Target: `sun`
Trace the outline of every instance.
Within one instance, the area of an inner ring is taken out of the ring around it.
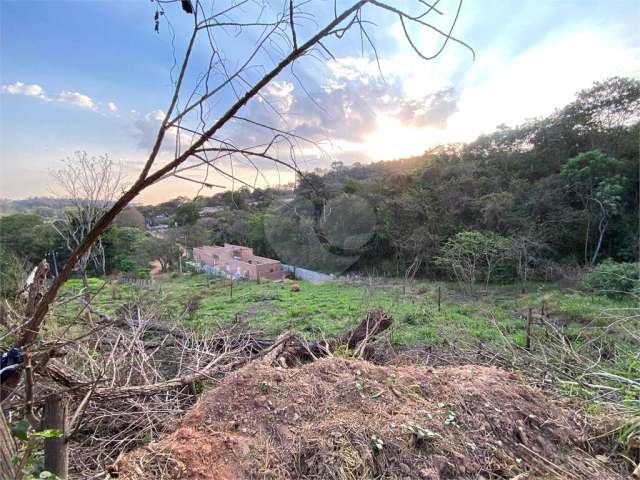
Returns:
[[[397,119],[385,114],[378,114],[376,130],[365,136],[361,146],[363,153],[372,160],[388,160],[413,156],[421,154],[430,147],[440,142],[442,135],[440,131],[427,127],[417,127],[404,124]]]

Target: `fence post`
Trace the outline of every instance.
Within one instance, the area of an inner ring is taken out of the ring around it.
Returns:
[[[526,340],[525,349],[530,352],[531,346],[531,336],[532,314],[532,308],[530,307],[529,306],[527,318],[526,335]]]
[[[438,311],[439,313],[441,310],[441,288],[442,287],[438,286],[438,293],[437,297]]]
[[[64,437],[66,416],[66,404],[58,394],[47,398],[44,406],[43,419],[43,423],[44,429],[56,429],[61,431],[63,435],[57,438],[44,438],[44,466],[46,470],[54,474],[61,479],[67,479],[68,461],[68,455],[66,438]]]

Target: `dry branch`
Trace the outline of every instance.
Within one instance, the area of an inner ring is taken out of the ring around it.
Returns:
[[[306,342],[298,338],[295,334],[288,332],[280,336],[274,344],[279,346],[265,360],[273,364],[278,364],[282,366],[291,366],[317,359],[319,357],[330,355],[340,347],[344,347],[354,352],[355,356],[362,358],[370,356],[372,352],[370,343],[372,339],[390,327],[393,319],[386,314],[382,309],[369,311],[359,325],[329,340]]]

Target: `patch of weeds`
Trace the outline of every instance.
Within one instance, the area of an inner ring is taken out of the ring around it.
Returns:
[[[332,353],[335,357],[342,358],[352,358],[353,356],[353,349],[351,349],[346,345],[339,345]]]
[[[627,422],[629,423],[621,430],[619,437],[619,442],[627,455],[630,456],[633,451],[640,451],[640,416],[639,416]]]
[[[263,380],[259,385],[259,389],[261,393],[265,394],[269,392],[271,387],[270,383],[267,383],[269,382]]]
[[[414,443],[416,447],[421,447],[428,441],[438,438],[442,438],[440,434],[429,429],[423,427],[412,421],[410,421],[402,425],[407,430],[412,434]]]
[[[368,397],[374,399],[380,397],[384,393],[384,389],[378,389],[376,390],[371,387],[367,385],[365,379],[359,369],[355,373],[356,376],[354,384],[356,389],[359,393],[360,397],[363,398]]]
[[[455,412],[449,410],[446,418],[444,422],[445,425],[457,425],[456,420],[457,417],[456,416]]]
[[[364,378],[362,378],[361,373],[358,369],[355,373],[356,374],[355,385],[356,389],[359,393],[361,397],[364,397],[365,383]]]
[[[376,435],[372,435],[371,437],[371,441],[374,451],[378,452],[383,450],[384,446],[384,442],[380,437]]]

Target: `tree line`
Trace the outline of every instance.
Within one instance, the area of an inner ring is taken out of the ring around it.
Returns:
[[[554,278],[560,269],[570,266],[592,266],[606,259],[621,262],[638,262],[638,188],[640,123],[640,80],[616,77],[600,82],[577,94],[574,101],[545,118],[534,119],[515,127],[499,126],[495,131],[470,143],[438,146],[415,158],[348,166],[335,162],[330,171],[301,173],[294,186],[286,189],[242,189],[194,199],[180,198],[157,205],[128,208],[103,236],[106,258],[104,272],[144,270],[149,259],[162,258],[168,269],[176,251],[175,241],[189,247],[206,244],[235,243],[253,247],[256,253],[313,269],[366,272],[388,275],[448,276],[457,280],[487,282]],[[18,214],[0,218],[0,258],[5,266],[8,258],[33,263],[56,250],[60,264],[64,262],[65,249],[44,218],[33,214]],[[169,225],[166,242],[152,242],[142,229],[161,222]],[[212,216],[199,215],[205,207],[218,207]],[[4,277],[13,269],[3,268]]]
[[[606,259],[621,262],[638,261],[638,201],[640,81],[615,76],[578,93],[574,101],[545,118],[534,119],[515,127],[499,126],[495,131],[470,143],[439,146],[418,157],[366,165],[345,166],[337,161],[327,173],[308,172],[298,178],[294,191],[246,189],[179,203],[172,211],[213,205],[225,207],[211,218],[194,218],[177,226],[188,245],[229,242],[252,246],[261,254],[295,262],[311,268],[326,269],[328,257],[344,251],[344,238],[361,239],[364,233],[358,223],[361,210],[353,211],[353,199],[365,200],[375,214],[375,223],[361,227],[371,228],[366,242],[348,253],[358,256],[348,269],[390,275],[415,274],[429,276],[471,276],[479,280],[550,279],[567,266],[592,266]],[[331,241],[338,203],[343,224],[348,223],[353,231],[343,233],[340,241]],[[273,223],[275,216],[280,239],[269,238],[265,228]],[[147,214],[168,208],[168,203],[148,208]],[[291,247],[281,249],[287,237]],[[284,199],[287,203],[277,208],[272,207]],[[472,263],[474,272],[461,266]]]

